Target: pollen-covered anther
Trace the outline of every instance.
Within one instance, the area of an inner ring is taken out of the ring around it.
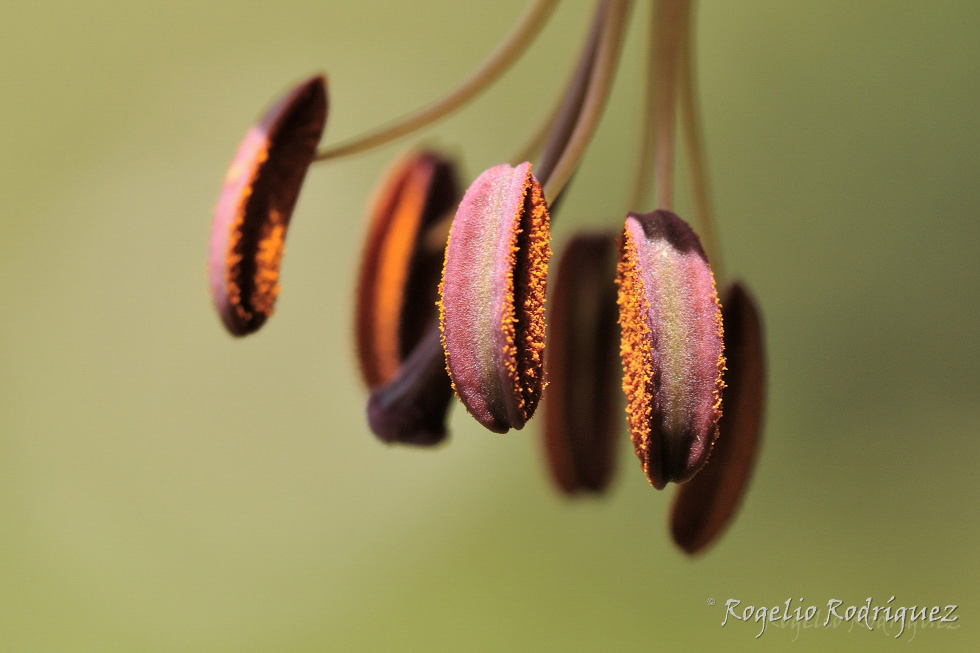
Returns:
[[[287,227],[307,171],[313,159],[325,125],[327,110],[326,82],[323,76],[316,76],[296,86],[273,106],[246,134],[227,172],[214,214],[211,232],[209,259],[210,286],[215,305],[224,324],[233,335],[242,336],[257,330],[272,313],[279,290],[279,273]]]
[[[530,162],[513,167],[503,164],[485,171],[467,190],[454,219],[446,252],[441,288],[440,321],[447,366],[456,393],[469,412],[488,429],[498,432],[522,428],[536,409],[544,383],[543,356],[545,329],[545,300],[547,268],[551,253],[549,212],[540,183],[532,174]]]
[[[717,423],[721,413],[722,374],[725,368],[722,320],[712,271],[697,236],[685,222],[669,211],[658,211],[648,214],[628,214],[622,240],[618,272],[622,359],[624,368],[623,387],[627,403],[627,418],[634,449],[651,484],[661,490],[669,481],[682,482],[692,477],[705,462],[718,432]]]
[[[436,152],[420,151],[401,156],[383,177],[368,213],[368,232],[363,252],[356,291],[355,328],[356,347],[362,375],[367,386],[373,388],[392,379],[419,342],[426,328],[437,321],[436,302],[450,215],[460,196],[455,168],[450,161]]]

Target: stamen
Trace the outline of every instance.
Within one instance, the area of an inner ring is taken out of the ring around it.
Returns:
[[[380,129],[361,135],[319,152],[315,160],[321,161],[353,155],[387,143],[423,128],[450,113],[478,95],[497,79],[522,54],[545,25],[558,0],[537,0],[523,15],[518,24],[497,48],[467,79],[441,99]]]
[[[257,331],[272,313],[279,290],[279,272],[287,226],[325,124],[327,109],[326,80],[318,75],[295,87],[277,103],[248,131],[226,175],[212,222],[209,261],[210,285],[215,306],[226,327],[232,335],[241,336]]]
[[[505,163],[483,172],[466,191],[455,217],[447,246],[441,287],[440,318],[447,366],[455,391],[468,411],[488,429],[502,434],[511,428],[520,429],[534,413],[543,387],[544,309],[548,261],[550,257],[548,210],[539,181],[533,176],[529,162],[513,168]]]
[[[722,374],[725,366],[722,320],[712,272],[696,235],[685,222],[670,212],[659,210],[649,214],[628,214],[624,231],[618,274],[622,356],[624,371],[623,388],[627,398],[627,416],[636,453],[652,485],[661,490],[668,481],[683,482],[694,476],[704,463],[718,433],[717,423],[721,413]]]
[[[438,283],[442,267],[442,246],[432,249],[428,244],[431,229],[441,221],[444,213],[454,208],[459,198],[455,169],[451,161],[435,152],[421,151],[401,157],[383,178],[369,214],[369,227],[356,291],[355,328],[358,358],[365,383],[372,388],[391,379],[421,338],[427,322],[434,320]],[[441,235],[444,244],[448,228]]]
[[[617,378],[619,371],[618,359],[617,290],[615,279],[617,248],[615,234],[580,232],[572,237],[564,248],[553,282],[549,319],[551,325],[547,353],[547,366],[550,382],[544,400],[545,421],[542,435],[549,471],[558,488],[569,495],[581,492],[601,492],[608,487],[616,468],[616,448],[619,442],[621,415]]]

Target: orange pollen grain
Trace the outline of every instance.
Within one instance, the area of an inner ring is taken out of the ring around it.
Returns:
[[[254,291],[251,300],[253,310],[268,317],[273,314],[275,300],[279,292],[279,271],[284,248],[286,225],[279,211],[273,211],[268,222],[263,224],[255,256]]]
[[[444,256],[442,273],[438,287],[438,298],[436,302],[439,320],[440,338],[444,354],[446,371],[449,376],[453,393],[456,397],[461,399],[457,386],[450,367],[450,352],[447,345],[446,330],[446,315],[444,297],[444,291],[446,275],[446,268],[448,261],[448,256]],[[455,224],[453,221],[448,234],[445,248],[448,253],[449,242],[452,240],[452,231]]]
[[[404,292],[425,204],[427,183],[415,183],[409,178],[394,211],[378,256],[378,268],[374,283],[374,308],[375,362],[382,378],[392,378],[400,367],[400,322],[404,301]]]
[[[524,420],[528,419],[535,411],[543,386],[543,351],[545,344],[545,323],[544,312],[548,264],[551,254],[549,239],[550,217],[540,184],[534,182],[529,174],[525,188],[525,200],[519,210],[520,226],[515,232],[510,251],[505,300],[501,318],[501,325],[506,341],[503,352],[507,375],[512,384],[511,390]]]
[[[637,249],[628,231],[624,235],[623,248],[617,268],[619,319],[622,334],[620,348],[624,371],[622,387],[626,397],[626,408],[627,420],[635,452],[642,462],[643,468],[647,473],[649,457],[646,453],[650,442],[653,382],[652,338],[646,318],[650,309],[646,297],[644,283],[638,272]]]
[[[233,163],[226,175],[226,182],[237,180],[246,174],[250,176],[242,185],[236,204],[235,216],[230,228],[230,236],[225,261],[225,277],[228,302],[238,316],[245,321],[251,320],[253,312],[244,305],[242,294],[242,265],[245,254],[243,250],[243,235],[245,227],[245,215],[258,173],[269,157],[269,144],[267,140],[254,152],[252,160]]]
[[[712,273],[712,295],[716,308],[715,321],[717,334],[721,343],[721,348],[717,361],[717,374],[715,382],[713,410],[714,414],[714,430],[711,443],[712,449],[715,440],[719,437],[718,423],[722,415],[722,394],[726,385],[724,381],[724,373],[727,369],[726,363],[723,319],[720,302],[715,284],[714,276]]]
[[[503,359],[507,372],[507,376],[511,384],[511,389],[504,389],[511,391],[516,398],[518,410],[526,417],[527,412],[525,408],[523,394],[520,389],[519,353],[517,343],[517,327],[518,319],[516,315],[514,274],[518,261],[519,247],[517,242],[523,230],[517,229],[514,233],[509,252],[505,286],[505,296],[502,307],[501,322],[501,327],[505,342],[503,346]],[[522,212],[522,206],[517,209],[518,213]]]

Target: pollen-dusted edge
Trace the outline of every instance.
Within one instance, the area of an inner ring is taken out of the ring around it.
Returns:
[[[541,440],[544,461],[557,488],[567,496],[606,491],[614,477],[617,444],[627,429],[644,474],[656,489],[679,484],[670,518],[671,535],[682,550],[694,555],[718,539],[741,503],[761,441],[765,388],[765,360],[760,311],[743,282],[722,283],[708,196],[693,72],[693,14],[690,0],[658,0],[649,15],[648,83],[632,211],[616,225],[566,235],[555,273],[549,273],[556,209],[595,131],[612,87],[631,7],[629,0],[598,0],[573,73],[543,126],[512,160],[486,169],[461,193],[459,164],[441,152],[419,149],[401,155],[382,178],[370,206],[355,298],[355,349],[368,395],[368,425],[382,442],[427,446],[444,442],[453,394],[480,425],[499,434],[526,426],[543,400],[545,408]],[[456,89],[417,112],[374,131],[318,151],[327,115],[326,80],[320,75],[296,85],[248,131],[228,171],[212,221],[209,272],[213,301],[228,332],[239,337],[257,331],[271,315],[279,290],[279,274],[286,231],[308,168],[404,137],[450,113],[480,93],[516,60],[550,16],[557,0],[536,0],[494,53]],[[679,113],[691,171],[692,202],[701,236],[671,210],[675,111]],[[652,194],[656,211],[639,211]]]
[[[279,290],[279,272],[287,226],[325,125],[327,110],[326,79],[322,76],[316,76],[296,86],[271,108],[246,134],[227,172],[214,214],[210,240],[209,273],[212,293],[217,310],[229,332],[238,337],[255,331],[271,316]]]
[[[549,213],[540,184],[532,173],[529,162],[515,167],[503,164],[484,171],[468,189],[456,213],[448,241],[440,291],[440,326],[448,370],[455,392],[468,411],[485,427],[501,434],[512,428],[521,429],[534,413],[543,389],[543,357],[545,329],[545,300],[547,269],[551,253],[549,242]]]

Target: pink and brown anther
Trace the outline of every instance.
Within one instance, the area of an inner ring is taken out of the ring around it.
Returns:
[[[512,428],[521,429],[535,411],[543,388],[544,317],[547,269],[551,253],[549,241],[549,213],[540,183],[532,174],[529,162],[514,168],[505,164],[488,169],[469,187],[456,213],[446,250],[440,301],[440,323],[447,368],[457,395],[468,411],[487,429],[502,433]]]
[[[544,401],[543,453],[552,480],[565,495],[603,492],[613,483],[617,447],[628,431],[642,470],[653,487],[679,484],[670,519],[672,538],[685,553],[698,553],[717,540],[742,500],[760,443],[766,378],[762,322],[756,302],[742,283],[716,286],[717,247],[710,218],[693,86],[690,0],[657,0],[651,36],[650,88],[637,188],[656,187],[657,211],[628,213],[601,230],[568,234],[548,291],[554,211],[596,128],[611,87],[630,8],[629,0],[599,0],[571,77],[542,131],[512,164],[503,162],[484,171],[461,194],[456,162],[431,149],[415,149],[399,157],[383,177],[369,206],[354,304],[355,353],[368,394],[367,422],[381,442],[425,446],[444,442],[453,395],[479,424],[497,434],[524,428]],[[510,64],[548,16],[556,0],[535,0],[516,29],[476,72],[448,96],[393,124],[318,152],[327,112],[326,78],[317,75],[295,86],[248,131],[225,178],[212,221],[209,261],[210,287],[219,316],[230,333],[238,337],[257,331],[272,313],[277,294],[285,234],[309,166],[381,145],[425,126],[475,96]],[[690,225],[670,210],[675,108],[685,126],[697,220],[705,244]],[[632,203],[640,204],[648,193],[638,192]],[[507,126],[487,125],[503,134]],[[533,92],[521,97],[533,105]]]
[[[296,86],[269,109],[263,117],[247,132],[227,172],[214,213],[210,241],[209,272],[212,295],[219,315],[228,331],[235,336],[246,335],[258,329],[272,313],[279,290],[279,273],[287,227],[308,169],[316,153],[316,148],[324,129],[327,112],[326,82],[324,77],[316,76]]]
[[[684,221],[666,210],[645,214],[628,214],[623,235],[618,270],[620,321],[622,331],[623,387],[627,403],[627,420],[636,453],[652,486],[662,490],[668,481],[685,482],[702,468],[717,436],[725,366],[722,316],[710,266],[696,234]]]

